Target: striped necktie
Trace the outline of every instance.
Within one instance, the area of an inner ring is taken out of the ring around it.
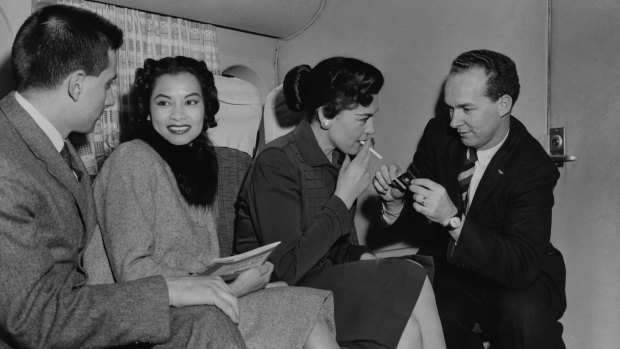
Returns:
[[[464,163],[462,171],[459,174],[457,178],[459,183],[460,188],[463,202],[464,211],[467,212],[468,206],[468,192],[471,180],[473,176],[475,169],[475,163],[477,160],[476,150],[472,148],[468,148],[468,155]]]
[[[69,167],[75,174],[79,182],[81,179],[82,174],[79,169],[75,169],[72,163],[72,161],[71,156],[66,143],[65,143],[60,153],[60,154],[63,158]]]

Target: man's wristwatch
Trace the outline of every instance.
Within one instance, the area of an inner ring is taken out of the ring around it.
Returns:
[[[461,214],[460,212],[456,212],[458,213],[456,214],[448,220],[448,221],[444,226],[444,228],[448,230],[452,230],[456,229],[460,227],[462,223],[461,218]]]

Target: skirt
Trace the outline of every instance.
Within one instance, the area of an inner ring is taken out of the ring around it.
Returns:
[[[380,259],[357,261],[336,265],[323,269],[318,273],[304,280],[304,286],[313,287],[333,292],[335,306],[335,316],[337,332],[337,341],[341,346],[349,348],[395,348],[408,321],[420,294],[422,287],[427,276],[424,268],[416,262],[402,259]]]
[[[239,303],[240,315],[239,330],[249,349],[268,348],[279,349],[302,348],[317,320],[322,319],[335,335],[334,308],[333,298],[331,292],[311,288],[282,286],[270,288],[251,293],[240,298]]]

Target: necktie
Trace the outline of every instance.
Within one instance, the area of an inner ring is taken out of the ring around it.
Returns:
[[[71,156],[66,143],[65,143],[60,153],[60,154],[63,158],[69,167],[76,175],[78,179],[78,181],[81,180],[81,171],[78,170],[73,167],[72,163]]]
[[[463,206],[466,213],[468,208],[468,192],[471,180],[473,176],[475,168],[475,163],[477,160],[476,150],[472,148],[468,148],[468,156],[466,159],[462,170],[459,174],[457,178],[459,183],[460,188],[463,202]]]

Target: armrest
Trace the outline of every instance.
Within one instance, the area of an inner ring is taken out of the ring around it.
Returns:
[[[382,249],[373,251],[376,256],[380,258],[399,257],[413,255],[417,253],[419,249],[418,247],[397,247],[399,248],[394,248]]]

